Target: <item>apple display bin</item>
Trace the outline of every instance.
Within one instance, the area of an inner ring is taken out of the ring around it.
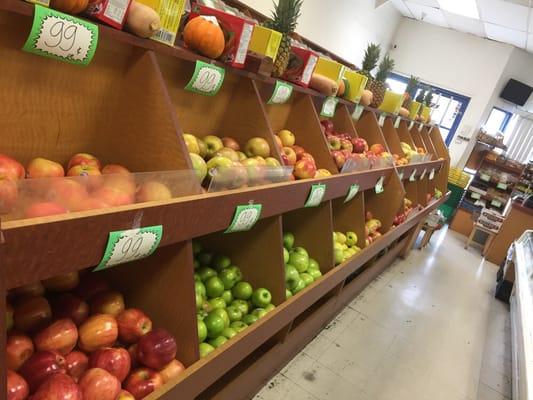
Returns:
[[[213,169],[207,172],[211,176],[209,184],[208,192],[220,192],[220,191],[265,185],[290,181],[292,177],[293,167],[291,166],[276,167],[254,166],[237,166],[235,167]]]
[[[344,198],[339,198],[332,201],[333,221],[333,230],[337,232],[345,233],[350,231],[355,232],[358,238],[357,246],[363,249],[365,246],[365,207],[364,192],[360,192],[351,200],[346,203]]]
[[[423,161],[429,161],[432,159],[433,155],[430,148],[427,147],[425,142],[422,137],[420,129],[420,124],[418,123],[411,128],[410,133],[413,140],[417,149],[420,148],[424,150],[427,156],[423,158]]]
[[[386,152],[391,153],[384,136],[381,128],[379,125],[377,117],[375,113],[369,110],[365,109],[362,114],[358,121],[355,123],[355,127],[359,136],[367,141],[369,147],[375,144],[381,144],[384,148]]]
[[[322,133],[319,117],[313,106],[313,98],[308,94],[302,93],[294,89],[290,97],[285,103],[279,104],[267,104],[274,93],[274,85],[266,83],[257,83],[262,104],[270,130],[274,135],[280,131],[286,129],[292,132],[295,136],[295,144],[302,147],[315,158],[317,169],[326,169],[332,174],[337,174],[338,170],[330,155],[325,137]]]
[[[397,155],[401,158],[406,156],[402,149],[400,142],[401,142],[397,130],[394,126],[396,119],[396,117],[391,116],[387,116],[385,119],[384,124],[382,128],[382,132],[388,147],[391,153]]]

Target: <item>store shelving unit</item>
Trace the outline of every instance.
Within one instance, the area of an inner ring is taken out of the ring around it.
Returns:
[[[0,0],[0,56],[4,70],[0,76],[3,130],[0,151],[25,162],[38,155],[65,163],[71,154],[83,151],[95,153],[105,162],[119,162],[137,171],[191,170],[182,132],[230,134],[240,140],[260,135],[273,145],[275,132],[282,128],[293,129],[302,145],[314,155],[320,167],[330,170],[333,176],[316,180],[303,180],[214,193],[203,193],[199,184],[192,184],[184,195],[171,200],[25,220],[1,221],[0,264],[0,316],[5,313],[6,290],[56,275],[97,265],[103,256],[109,232],[130,229],[136,220],[143,226],[162,225],[164,234],[159,248],[152,256],[104,272],[134,306],[146,308],[159,326],[165,326],[178,338],[179,357],[188,369],[178,378],[148,398],[246,399],[293,356],[365,286],[399,255],[407,253],[426,216],[447,198],[426,200],[429,186],[445,192],[450,159],[437,126],[424,125],[421,131],[408,130],[409,120],[402,119],[397,130],[389,118],[384,132],[378,124],[379,111],[367,108],[357,123],[350,118],[355,105],[341,98],[333,119],[345,131],[398,152],[399,140],[415,143],[434,155],[432,161],[398,168],[390,167],[340,174],[332,161],[320,125],[317,111],[325,98],[313,90],[295,86],[290,102],[279,106],[265,104],[276,80],[213,62],[182,48],[169,47],[102,26],[97,52],[89,68],[80,68],[20,51],[29,31],[34,6],[17,0]],[[252,283],[270,288],[277,308],[204,359],[199,359],[194,296],[192,242],[195,238],[232,255]],[[324,276],[290,299],[284,300],[284,275],[281,232],[292,229],[318,256]],[[342,264],[334,268],[331,242],[332,230],[354,230],[364,238],[364,210],[370,210],[383,222],[382,237]],[[226,67],[226,78],[222,89],[216,97],[205,97],[182,90],[191,76],[196,59]],[[248,233],[221,235],[232,219],[236,206],[252,202],[264,205],[259,223]],[[393,228],[391,223],[406,194],[423,200],[405,223]],[[327,190],[320,207],[302,209],[312,184],[326,183]],[[0,330],[0,393],[5,393],[5,332]],[[352,184],[359,184],[360,192],[350,203],[343,202]],[[407,182],[415,167],[419,174],[426,169],[425,179]],[[374,188],[379,179],[384,178],[384,193],[376,194]],[[429,170],[435,169],[434,180],[428,181]]]

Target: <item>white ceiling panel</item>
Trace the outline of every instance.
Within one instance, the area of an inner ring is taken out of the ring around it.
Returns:
[[[488,23],[485,23],[485,29],[489,38],[498,41],[512,44],[520,48],[525,48],[526,44],[527,37],[527,33],[496,25]]]
[[[513,29],[523,31],[527,31],[528,21],[528,15],[529,11],[528,7],[501,0],[478,0],[478,5],[480,10],[481,18],[483,21]]]
[[[529,6],[529,0],[504,0],[502,1],[508,2],[525,6]]]
[[[414,18],[414,17],[409,10],[405,4],[403,0],[391,0],[391,1],[396,8],[397,9],[399,10],[401,14],[407,17]]]
[[[416,19],[432,24],[444,27],[449,27],[443,13],[440,9],[426,6],[410,1],[406,1],[405,3],[410,11]]]
[[[440,6],[437,0],[408,0],[410,1],[414,3],[415,3],[429,7],[438,8],[440,8]]]
[[[469,33],[482,37],[486,37],[486,34],[484,24],[482,21],[462,16],[444,11],[443,13],[448,23],[449,27],[458,31],[462,32]]]

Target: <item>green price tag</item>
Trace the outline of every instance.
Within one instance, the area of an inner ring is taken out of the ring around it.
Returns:
[[[359,186],[358,184],[354,184],[352,185],[351,185],[347,195],[344,201],[344,203],[346,203],[354,199],[357,194],[359,190]]]
[[[261,214],[262,208],[262,204],[252,204],[248,205],[241,205],[237,206],[233,219],[230,225],[225,232],[226,233],[241,232],[250,230],[256,223],[259,219]]]
[[[225,69],[221,67],[203,62],[204,61],[197,60],[192,78],[186,86],[185,89],[189,91],[208,96],[213,96],[217,94],[223,83],[225,75]]]
[[[501,208],[502,204],[500,201],[496,200],[492,200],[491,202],[491,206],[492,205],[499,208],[500,206]]]
[[[102,259],[98,266],[92,271],[98,271],[129,262],[141,259],[147,257],[153,253],[158,247],[162,237],[163,231],[162,225],[120,231],[110,232],[108,242]]]
[[[401,121],[401,117],[397,116],[399,117],[396,117],[394,125],[394,128],[398,129],[400,125]]]
[[[434,179],[435,171],[435,169],[433,168],[430,173],[429,178],[430,181]]]
[[[423,172],[420,177],[419,180],[423,180],[426,174],[427,170],[426,167],[423,171]]]
[[[30,33],[23,47],[24,51],[78,65],[87,65],[91,62],[97,47],[99,32],[97,25],[57,11],[43,7],[36,3],[35,8],[33,23]]]
[[[471,192],[471,198],[476,199],[480,199],[481,197],[481,195],[479,193]]]
[[[381,176],[379,180],[377,182],[375,186],[375,193],[377,194],[381,194],[384,190],[383,186],[385,177],[383,176]]]
[[[335,113],[336,107],[339,100],[337,97],[329,96],[324,100],[321,111],[320,115],[324,117],[333,117]]]
[[[412,182],[416,181],[416,177],[417,169],[414,169],[412,173],[409,178],[409,181]]]
[[[379,117],[378,123],[380,127],[383,127],[385,122],[386,116],[387,115],[381,114]]]
[[[326,189],[326,185],[324,184],[314,184],[316,185],[312,185],[311,189],[305,204],[304,203],[304,207],[316,207],[320,205],[325,194]]]
[[[352,119],[356,121],[357,121],[360,119],[362,114],[364,110],[364,106],[360,105],[362,104],[357,104],[353,113],[352,114]]]
[[[276,79],[276,84],[272,95],[267,104],[282,104],[286,102],[292,96],[293,86],[287,83],[277,80]]]
[[[422,130],[424,126],[424,124],[422,123],[420,123],[418,129],[419,132],[422,131]]]
[[[481,174],[480,177],[480,179],[486,182],[489,182],[490,180],[490,175],[486,174]]]
[[[399,177],[402,182],[404,177],[404,172],[403,171],[399,173]]]
[[[414,126],[415,122],[413,121],[411,121],[408,128],[410,131]]]
[[[497,188],[503,190],[507,190],[508,185],[504,183],[499,182],[497,185]]]

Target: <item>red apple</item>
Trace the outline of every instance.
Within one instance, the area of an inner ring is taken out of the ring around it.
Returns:
[[[134,396],[129,392],[125,390],[121,390],[116,400],[135,400]]]
[[[279,136],[275,135],[274,136],[275,142],[279,150],[280,149],[283,147],[283,144]]]
[[[54,202],[69,210],[76,211],[89,195],[84,185],[73,179],[67,179],[62,178],[51,180],[50,187],[46,193],[46,201]]]
[[[341,139],[340,142],[342,151],[343,150],[345,150],[351,153],[353,150],[353,146],[352,142],[348,139]]]
[[[73,176],[71,177],[82,176],[102,176],[101,172],[97,167],[89,165],[77,165],[70,168],[67,173],[67,176]]]
[[[163,385],[163,378],[159,372],[146,368],[140,368],[132,372],[125,381],[124,388],[133,395],[136,400],[140,400],[147,396],[151,393],[155,391]]]
[[[152,322],[140,309],[130,308],[118,315],[117,320],[120,341],[128,344],[135,343],[143,336],[152,330]]]
[[[42,281],[44,288],[49,291],[60,292],[68,291],[73,289],[77,287],[79,283],[79,274],[77,271],[73,271],[50,278]]]
[[[340,150],[335,150],[337,151],[333,151],[331,154],[335,163],[339,169],[340,171],[344,165],[346,161],[346,159],[344,155]]]
[[[6,303],[6,331],[10,331],[12,328],[14,324],[14,310],[10,303]]]
[[[65,172],[63,168],[59,163],[39,157],[34,159],[28,164],[27,168],[28,178],[44,178],[61,177],[65,176]]]
[[[64,356],[71,352],[74,348],[78,339],[78,332],[76,326],[72,320],[68,319],[61,319],[54,322],[50,325],[42,330],[36,335],[34,337],[35,346],[38,351],[54,351]]]
[[[85,275],[78,286],[75,290],[75,294],[85,301],[89,301],[97,294],[106,291],[110,290],[110,287],[107,281],[106,281],[98,274],[93,273]]]
[[[42,296],[45,292],[45,288],[40,281],[35,281],[33,283],[21,286],[17,288],[11,290],[11,293],[16,297]]]
[[[7,400],[25,400],[29,395],[29,387],[27,383],[22,376],[13,371],[8,369],[7,374]]]
[[[59,204],[54,202],[39,202],[31,204],[26,210],[25,215],[26,218],[32,218],[49,216],[54,215],[63,214],[68,212],[68,210]]]
[[[352,141],[353,147],[353,151],[356,153],[363,153],[369,150],[368,144],[365,139],[361,138],[353,138]]]
[[[281,149],[282,155],[284,155],[287,161],[287,164],[285,165],[295,165],[297,160],[297,156],[295,152],[292,148],[288,147],[284,147]]]
[[[371,151],[376,155],[380,155],[383,151],[384,153],[385,149],[383,145],[379,143],[377,143],[370,146],[370,151]]]
[[[244,151],[247,156],[250,157],[256,156],[260,156],[264,158],[270,156],[270,147],[267,141],[260,137],[255,137],[249,140],[248,140],[244,147]]]
[[[71,157],[68,164],[67,171],[76,166],[82,165],[83,166],[90,166],[100,170],[101,166],[100,161],[94,156],[90,154],[86,153],[78,153]]]
[[[292,148],[294,151],[297,157],[297,160],[300,160],[302,156],[305,152],[305,149],[302,147],[298,145],[293,145]]]
[[[131,364],[131,359],[128,350],[121,348],[107,348],[99,349],[92,353],[89,360],[89,368],[101,368],[107,371],[116,377],[121,382],[123,382],[130,372]]]
[[[129,176],[131,173],[127,168],[121,165],[115,164],[106,164],[101,171],[103,175],[112,174],[118,174],[125,175]]]
[[[230,148],[231,149],[237,152],[240,151],[240,146],[237,141],[232,138],[228,137],[223,137],[222,140],[224,147]]]
[[[0,178],[6,178],[14,181],[20,179],[25,179],[25,170],[22,164],[15,160],[5,155],[0,154]]]
[[[109,347],[113,345],[117,339],[118,333],[117,322],[113,316],[106,314],[98,314],[92,316],[79,327],[79,346],[83,351],[90,352],[96,351],[98,349],[104,347]]]
[[[30,297],[24,298],[17,303],[14,314],[14,323],[17,330],[24,332],[33,332],[45,326],[51,320],[51,309],[49,303],[44,297],[38,296],[34,297]]]
[[[140,362],[146,366],[153,369],[160,370],[176,357],[177,345],[174,337],[164,329],[160,328],[157,328],[147,333],[139,339],[137,350],[137,357]]]
[[[93,197],[97,199],[110,207],[112,207],[133,204],[134,202],[134,194],[126,192],[112,186],[104,185],[99,188],[93,193]]]
[[[103,180],[103,185],[107,186],[119,191],[123,192],[132,196],[134,195],[136,190],[135,179],[133,174],[118,173],[120,174],[110,174],[104,175]]]
[[[78,206],[75,211],[86,211],[100,209],[105,208],[109,208],[110,206],[109,204],[105,203],[105,201],[95,197],[89,197],[85,199],[78,205]]]
[[[66,373],[71,377],[77,382],[85,372],[88,368],[89,364],[89,360],[88,356],[84,353],[80,351],[73,351],[65,357],[66,363]]]
[[[144,202],[155,201],[168,200],[172,198],[172,194],[170,190],[167,186],[162,183],[154,181],[150,181],[142,184],[137,192],[136,197],[136,202]]]
[[[327,138],[328,142],[328,146],[330,150],[341,150],[341,139],[336,136],[335,136],[332,135]]]
[[[159,371],[163,379],[163,382],[166,383],[171,380],[177,378],[185,369],[185,367],[180,361],[176,360],[172,360],[171,362],[164,367]]]
[[[32,393],[36,391],[46,379],[55,374],[66,374],[65,364],[66,364],[64,357],[55,352],[47,351],[43,352],[37,352],[30,357],[22,366],[19,371],[20,375],[28,382],[30,389]]]
[[[294,170],[294,174],[297,179],[303,179],[314,178],[317,169],[313,162],[312,162],[308,160],[299,160],[295,165]]]
[[[91,368],[82,376],[79,382],[79,387],[83,395],[83,400],[116,400],[117,397],[121,390],[121,384],[117,378],[105,370],[100,368]]]
[[[0,214],[7,214],[13,211],[16,205],[18,197],[18,190],[16,182],[14,180],[3,177],[0,176]]]
[[[56,374],[51,376],[45,381],[41,385],[35,394],[31,398],[31,400],[83,400],[82,393],[75,381],[70,376],[63,374]]]
[[[332,121],[328,120],[324,120],[320,121],[321,124],[325,133],[334,131],[334,125]]]
[[[6,364],[7,368],[16,371],[34,354],[34,346],[32,340],[28,336],[21,334],[15,333],[11,333],[7,335],[6,348]]]
[[[281,139],[282,145],[286,147],[290,147],[294,145],[296,140],[295,135],[290,131],[285,129],[278,132],[277,136]]]
[[[316,162],[313,156],[310,154],[306,152],[305,152],[301,154],[300,159],[301,160],[308,160],[312,162],[316,167]]]
[[[97,294],[91,301],[91,305],[90,309],[92,314],[108,314],[116,317],[125,310],[124,299],[122,294],[116,291],[107,291]]]
[[[70,293],[65,293],[52,297],[50,301],[52,308],[52,313],[55,318],[59,319],[66,318],[70,319],[78,326],[85,322],[89,314],[89,308],[88,304],[78,297]]]

